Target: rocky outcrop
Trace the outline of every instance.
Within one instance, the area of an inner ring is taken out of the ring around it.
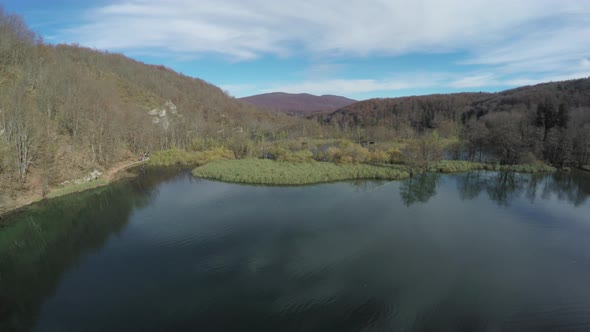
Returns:
[[[95,169],[90,173],[88,175],[78,179],[65,181],[60,185],[75,184],[81,184],[93,181],[99,179],[101,175],[102,177],[103,172],[100,171]]]
[[[166,130],[170,127],[171,116],[180,117],[182,116],[178,113],[177,106],[173,102],[169,100],[164,105],[162,108],[156,108],[149,111],[148,112],[152,119],[152,124],[160,125]]]

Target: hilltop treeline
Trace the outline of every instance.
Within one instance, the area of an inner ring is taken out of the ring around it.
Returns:
[[[507,164],[525,162],[535,159],[543,160],[556,166],[578,166],[590,163],[590,78],[562,82],[548,83],[496,93],[466,93],[409,97],[386,99],[373,99],[357,103],[332,113],[313,117],[322,123],[353,132],[367,140],[381,141],[396,138],[412,139],[435,130],[443,137],[460,137],[462,142],[457,148],[464,158],[477,161],[492,160]]]
[[[41,182],[46,186],[79,176],[95,168],[106,169],[118,161],[144,152],[166,149],[171,147],[188,148],[195,140],[224,142],[230,145],[239,145],[252,138],[269,139],[280,136],[301,135],[313,129],[313,122],[263,111],[227,96],[222,90],[201,80],[181,75],[161,66],[146,65],[117,54],[108,53],[72,45],[49,45],[27,27],[19,16],[4,13],[0,7],[0,184],[1,188],[25,186],[32,182]]]

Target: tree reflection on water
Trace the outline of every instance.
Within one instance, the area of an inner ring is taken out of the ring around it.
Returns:
[[[514,198],[523,197],[532,202],[538,199],[547,199],[553,195],[576,206],[582,205],[590,195],[590,174],[575,171],[571,173],[560,172],[552,174],[528,174],[509,172],[472,171],[467,173],[450,176],[456,179],[459,196],[462,200],[470,200],[475,199],[483,192],[487,193],[488,197],[501,206],[508,206]],[[400,196],[405,205],[409,206],[419,203],[426,203],[437,194],[436,188],[440,184],[441,174],[428,173],[416,176],[401,183],[400,188]]]

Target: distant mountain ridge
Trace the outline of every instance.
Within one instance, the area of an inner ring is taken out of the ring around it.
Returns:
[[[328,111],[333,111],[348,106],[357,102],[357,100],[350,99],[345,97],[333,95],[326,95],[318,96],[306,93],[298,94],[293,94],[281,92],[275,92],[273,93],[262,94],[241,98],[240,100],[262,108],[290,113],[304,113]]]

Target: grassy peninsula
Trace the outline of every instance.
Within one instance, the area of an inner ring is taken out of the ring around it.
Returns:
[[[239,160],[224,160],[212,162],[194,169],[192,174],[197,177],[236,183],[275,185],[299,185],[349,180],[367,179],[388,180],[398,180],[408,178],[413,173],[431,172],[448,173],[463,172],[477,170],[510,171],[530,173],[549,172],[556,171],[554,167],[543,165],[497,165],[465,161],[440,161],[431,163],[425,168],[412,168],[407,165],[379,165],[357,164],[337,164],[329,162],[290,162],[256,159],[243,159]]]
[[[193,175],[199,177],[219,180],[228,182],[275,185],[297,185],[359,179],[371,179],[394,180],[408,178],[409,174],[404,167],[388,167],[359,164],[339,165],[327,162],[285,162],[256,159],[243,159],[241,160],[229,160],[213,162],[193,170]]]

